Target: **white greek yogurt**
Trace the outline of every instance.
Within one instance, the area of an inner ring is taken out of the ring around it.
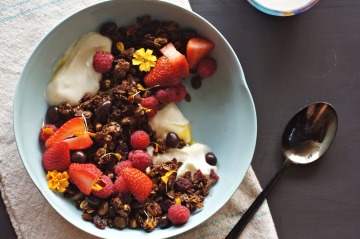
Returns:
[[[186,146],[180,149],[175,148],[173,149],[168,149],[165,154],[161,154],[153,155],[152,150],[148,153],[152,156],[153,163],[158,164],[170,161],[174,158],[176,158],[178,162],[182,162],[183,163],[179,168],[177,173],[177,177],[182,177],[187,171],[191,171],[192,176],[199,168],[204,175],[209,175],[211,170],[217,173],[217,167],[208,164],[205,159],[205,154],[211,151],[209,147],[203,144],[199,143],[195,143],[189,146]]]
[[[189,120],[185,118],[175,103],[171,103],[166,105],[163,109],[159,110],[155,116],[149,120],[149,124],[155,132],[158,137],[166,138],[167,132],[174,132],[182,139],[187,143],[191,143],[192,139],[191,132],[191,128]]]
[[[112,43],[110,39],[95,32],[90,32],[81,37],[66,50],[62,58],[59,60],[54,68],[53,76],[45,91],[45,97],[50,105],[56,105],[66,101],[67,102],[74,106],[79,104],[79,102],[85,93],[89,93],[93,95],[97,94],[100,88],[99,83],[101,79],[101,73],[95,72],[92,65],[93,60],[93,56],[96,51],[102,51],[111,52],[111,47]]]
[[[200,143],[192,143],[192,139],[189,121],[185,118],[180,110],[175,103],[171,103],[157,112],[156,116],[150,120],[150,125],[156,133],[158,137],[166,138],[167,133],[171,132],[175,132],[179,137],[184,139],[184,141],[191,144],[180,149],[174,148],[168,149],[165,153],[154,155],[152,145],[147,150],[152,158],[154,164],[158,164],[170,161],[174,158],[183,163],[179,168],[177,173],[177,177],[182,177],[189,170],[193,175],[199,168],[204,175],[209,175],[211,170],[217,173],[217,166],[213,166],[207,163],[205,157],[206,153],[212,152],[208,146]]]

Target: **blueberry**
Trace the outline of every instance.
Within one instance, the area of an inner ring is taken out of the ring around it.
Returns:
[[[162,215],[159,220],[158,224],[160,228],[168,228],[166,227],[170,226],[170,222],[168,218],[167,214],[163,215]]]
[[[213,154],[215,153],[209,152],[205,154],[205,158],[207,163],[210,165],[215,166],[217,163],[217,159],[215,155]]]
[[[178,179],[175,183],[175,189],[180,192],[185,192],[191,188],[193,187],[192,183],[189,179],[185,178],[182,178]]]
[[[58,106],[54,105],[50,106],[47,110],[46,115],[46,121],[50,123],[56,123],[59,119],[60,115],[59,117],[59,110]]]
[[[178,136],[173,132],[169,132],[166,137],[165,142],[166,146],[173,148],[177,148],[179,144],[180,140]]]
[[[86,154],[82,151],[76,151],[72,153],[71,158],[71,162],[76,163],[85,163],[86,161]]]

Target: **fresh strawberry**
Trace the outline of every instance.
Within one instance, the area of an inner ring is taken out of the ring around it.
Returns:
[[[48,138],[45,144],[46,148],[47,148],[51,147],[54,143],[62,141],[68,142],[70,150],[79,150],[87,148],[91,146],[93,142],[90,137],[86,130],[82,117],[78,117],[71,119],[63,124],[57,131]]]
[[[161,49],[160,50],[161,53],[168,58],[171,64],[177,69],[181,78],[185,78],[189,76],[190,74],[189,70],[189,66],[185,56],[178,51],[177,50],[171,42],[170,42]]]
[[[180,83],[181,79],[178,70],[170,63],[169,59],[165,56],[162,56],[157,59],[155,67],[148,73],[146,75],[144,78],[144,82],[146,86],[151,87],[158,85],[163,87],[176,85]]]
[[[195,38],[191,38],[188,42],[186,48],[186,56],[188,64],[190,69],[194,69],[200,60],[209,54],[214,47],[214,43],[205,39],[197,37]]]
[[[204,57],[206,58],[201,59],[198,64],[197,68],[197,72],[202,78],[206,78],[212,76],[215,72],[217,68],[217,64],[215,60],[213,58],[209,57]]]
[[[114,185],[111,179],[106,175],[102,175],[99,183],[102,187],[101,189],[97,191],[98,190],[93,190],[92,193],[94,195],[97,197],[102,198],[108,198],[114,191]]]
[[[146,174],[139,170],[135,168],[125,168],[122,173],[122,177],[123,177],[131,192],[134,196],[139,202],[143,202],[147,199],[150,194],[152,190],[152,182],[151,180]]]
[[[93,164],[85,164],[74,163],[70,164],[68,172],[70,181],[74,183],[79,189],[82,192],[86,195],[90,194],[95,187],[96,190],[96,188],[100,189],[98,184],[97,184],[99,179],[102,175],[102,172]]]
[[[70,152],[68,144],[64,142],[60,142],[56,143],[51,147],[45,150],[45,151],[42,156],[42,162],[43,168],[47,171],[51,171],[56,170],[61,172],[67,170],[71,162],[70,159]]]

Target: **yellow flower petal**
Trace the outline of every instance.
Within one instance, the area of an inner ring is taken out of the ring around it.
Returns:
[[[132,62],[133,65],[140,65],[144,62],[141,60],[137,59],[133,59]]]

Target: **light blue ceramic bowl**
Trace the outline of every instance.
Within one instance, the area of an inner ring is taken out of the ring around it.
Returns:
[[[220,209],[231,197],[243,179],[252,159],[255,147],[257,130],[255,107],[240,64],[232,48],[220,33],[208,22],[197,14],[174,5],[158,1],[123,0],[103,2],[83,10],[68,18],[52,30],[39,44],[30,57],[22,73],[16,92],[14,106],[14,126],[16,141],[23,163],[34,183],[39,190],[52,207],[64,218],[75,226],[93,235],[104,238],[152,239],[167,238],[186,232],[202,223]],[[218,157],[218,173],[221,179],[212,189],[210,194],[205,201],[204,209],[191,216],[189,222],[180,227],[171,227],[165,230],[157,229],[150,233],[139,230],[118,230],[108,228],[104,230],[97,229],[93,224],[82,220],[80,211],[75,208],[72,203],[48,189],[45,173],[41,165],[41,152],[38,140],[38,133],[48,106],[44,96],[44,90],[51,77],[52,69],[67,47],[81,35],[90,31],[96,31],[103,22],[114,21],[120,26],[126,26],[135,22],[136,17],[149,14],[155,19],[164,20],[175,20],[184,28],[190,27],[196,29],[200,35],[213,41],[215,45],[212,55],[218,61],[218,70],[214,76],[204,81],[201,89],[197,90],[187,87],[192,97],[191,103],[185,102],[181,103],[180,107],[184,114],[191,122],[195,140],[209,145]]]

